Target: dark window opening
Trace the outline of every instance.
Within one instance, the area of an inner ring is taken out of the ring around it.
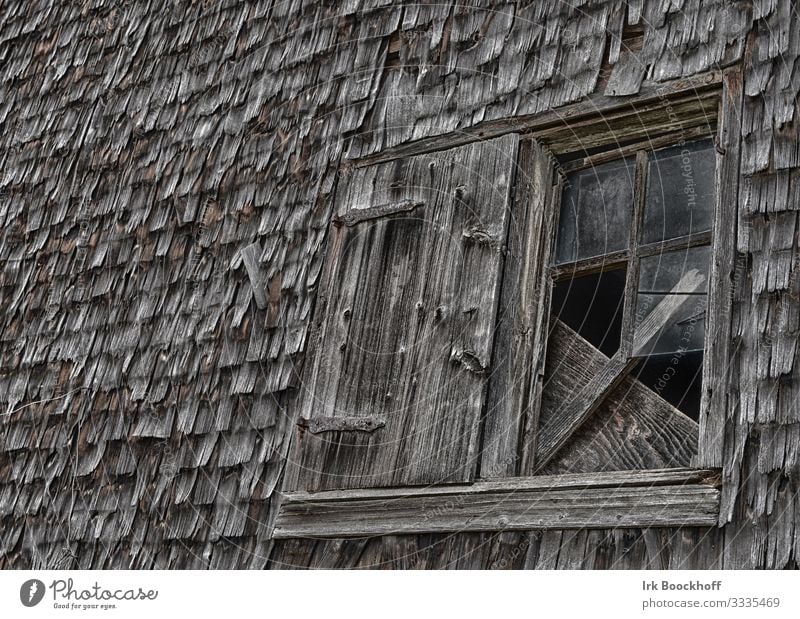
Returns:
[[[652,355],[643,359],[637,367],[633,374],[642,383],[692,419],[698,422],[699,418],[702,384],[703,351],[679,352],[669,354]]]
[[[619,348],[622,325],[626,276],[626,269],[622,268],[572,278],[555,283],[553,290],[552,310],[555,316],[579,334],[608,357],[612,357]]]

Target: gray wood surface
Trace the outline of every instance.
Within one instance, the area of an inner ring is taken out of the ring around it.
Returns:
[[[696,423],[632,376],[627,376],[541,470],[544,474],[665,468],[679,466],[689,466],[697,450],[698,427]],[[548,372],[545,376],[546,389],[542,401],[541,424],[548,425],[554,416],[559,414],[559,404],[572,391],[589,381],[608,362],[606,357],[566,325],[556,320],[553,325],[548,346]]]
[[[477,123],[466,129],[449,134],[432,136],[384,149],[380,152],[350,159],[347,164],[363,166],[458,146],[515,132],[519,132],[541,139],[559,153],[582,149],[587,140],[602,140],[606,143],[616,135],[630,139],[653,134],[651,123],[630,123],[631,112],[638,116],[650,112],[663,126],[665,131],[692,127],[702,124],[713,126],[716,114],[715,93],[719,92],[722,76],[722,71],[710,71],[681,79],[644,84],[636,95],[623,98],[610,97],[600,93],[593,94],[575,103],[562,106],[558,109],[529,116],[523,115]],[[687,114],[673,114],[671,118],[665,111],[667,100],[676,109],[682,105],[691,118],[686,118]],[[619,121],[611,132],[605,119]]]
[[[310,429],[322,417],[329,431],[313,433],[298,427],[286,488],[311,490],[468,481],[474,474],[478,454],[479,428],[492,361],[492,350],[512,184],[514,180],[518,137],[511,135],[446,151],[357,169],[339,181],[334,216],[349,225],[333,225],[315,322],[313,362],[305,376],[301,415]],[[370,424],[370,432],[359,431],[357,418],[380,419],[384,425]],[[349,420],[337,430],[336,417]]]
[[[741,127],[743,78],[740,68],[732,68],[724,73],[724,91],[720,106],[719,146],[714,214],[712,254],[706,327],[703,375],[704,380],[699,421],[700,425],[698,464],[719,467],[723,465],[724,426],[730,399],[727,386],[729,379],[732,345],[732,320],[736,258],[737,219],[736,208],[739,197],[739,163],[741,143]]]
[[[713,471],[678,469],[662,471],[627,472],[581,475],[544,476],[434,488],[381,489],[289,494],[284,497],[272,534],[275,539],[299,537],[354,537],[396,534],[501,530],[688,526],[709,526],[715,524],[719,505],[719,475]]]
[[[563,384],[564,388],[556,413],[549,416],[547,423],[540,425],[536,462],[537,470],[541,470],[570,437],[595,411],[605,399],[624,379],[636,363],[636,358],[630,357],[623,348],[594,372],[584,384],[559,383],[558,366],[560,360],[556,360],[557,366],[552,375],[556,380],[552,383],[554,390],[558,384]],[[643,349],[659,331],[673,313],[691,297],[675,295],[666,295],[652,311],[637,325],[633,340],[633,350],[638,351]],[[692,291],[700,287],[705,281],[705,277],[694,268],[686,273],[672,290]]]
[[[538,422],[539,400],[536,392],[548,324],[547,300],[549,289],[541,284],[547,279],[553,224],[552,202],[555,178],[554,161],[546,150],[533,140],[525,140],[521,148],[514,204],[512,208],[509,235],[495,343],[495,360],[490,380],[481,448],[480,478],[487,479],[520,474],[523,464],[518,461],[525,448],[519,443],[534,437]],[[526,430],[530,427],[535,431],[527,435]]]
[[[260,266],[260,259],[262,252],[262,248],[259,242],[255,242],[248,245],[241,250],[241,257],[246,269],[256,304],[259,309],[263,309],[267,307],[268,302],[264,284],[264,276]]]

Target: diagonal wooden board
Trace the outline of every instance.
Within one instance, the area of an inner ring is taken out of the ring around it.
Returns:
[[[622,380],[597,409],[576,431],[538,473],[546,475],[607,471],[659,469],[691,465],[697,453],[698,424],[636,378],[634,371]],[[608,361],[607,357],[561,321],[554,319],[550,332],[546,363],[547,370],[544,379],[548,387],[542,394],[539,426],[546,427],[557,417],[565,397],[577,388],[589,381]]]
[[[596,411],[598,407],[632,370],[638,360],[621,349],[581,388],[575,390],[571,397],[565,401],[559,412],[549,424],[540,428],[536,467],[537,472],[542,470],[559,449],[563,446],[583,423]],[[641,351],[662,328],[672,314],[684,304],[689,297],[669,293],[637,327],[633,343],[633,351]],[[705,281],[705,277],[695,268],[685,274],[672,290],[675,293],[696,291]]]

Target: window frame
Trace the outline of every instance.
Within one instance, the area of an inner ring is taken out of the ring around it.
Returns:
[[[740,141],[739,123],[742,97],[742,77],[739,67],[733,67],[722,73],[720,85],[709,94],[719,107],[713,117],[700,115],[672,131],[660,130],[656,124],[640,123],[642,116],[634,109],[627,114],[628,122],[640,124],[640,137],[645,140],[647,151],[653,151],[680,142],[712,137],[717,154],[715,199],[710,232],[706,235],[697,235],[690,246],[696,247],[710,241],[711,250],[703,363],[703,383],[699,421],[698,453],[691,465],[696,467],[721,468],[725,416],[729,404],[725,381],[729,358],[733,349],[731,330],[733,286],[737,276],[734,271],[740,268],[736,259],[738,176]],[[567,174],[634,154],[642,148],[642,141],[631,140],[631,144],[590,155],[578,156],[585,133],[570,136],[532,133],[528,137],[543,142],[549,155],[552,183],[547,197],[549,224],[542,227],[543,234],[526,242],[546,247],[538,275],[545,317],[539,317],[540,327],[549,321],[553,280],[551,268],[560,276],[574,271],[574,263],[553,267],[560,198]],[[535,369],[520,433],[517,476],[534,476],[539,468],[536,456],[538,445],[536,433],[543,383],[546,342],[546,336],[537,342],[528,360],[517,359],[517,363],[531,362]],[[614,131],[602,126],[606,120],[600,115],[593,123],[598,132],[590,144],[595,148],[615,143]],[[584,260],[586,273],[592,261],[607,268],[612,264],[608,255]],[[675,247],[671,243],[650,245],[656,252]],[[686,236],[673,242],[685,248]],[[626,304],[636,298],[626,290]],[[656,138],[648,138],[648,132],[657,134]],[[669,99],[662,104],[670,106]]]
[[[568,281],[574,278],[624,267],[626,272],[619,348],[595,378],[574,394],[574,400],[566,403],[562,419],[555,425],[556,433],[548,432],[543,441],[537,439],[534,473],[539,473],[595,412],[620,382],[633,373],[638,361],[649,356],[636,354],[645,343],[636,340],[639,329],[646,331],[656,313],[652,313],[637,325],[637,300],[640,284],[640,263],[642,259],[680,250],[712,246],[713,229],[664,241],[643,243],[640,238],[647,205],[647,192],[652,156],[661,149],[689,144],[709,138],[713,140],[716,127],[699,127],[692,130],[692,138],[687,138],[686,132],[672,132],[659,137],[657,146],[645,135],[642,140],[630,145],[621,152],[611,140],[598,155],[586,157],[567,172],[562,166],[558,170],[560,181],[553,208],[553,234],[548,238],[541,237],[541,243],[549,246],[550,262],[546,267],[549,277],[547,294],[551,299],[553,288],[557,282]],[[631,204],[627,205],[629,220],[627,248],[568,262],[557,263],[555,258],[558,241],[559,223],[568,175],[624,159],[630,160],[634,175]],[[701,286],[707,294],[710,284],[709,277]],[[553,307],[547,309],[548,322],[553,316]],[[718,157],[714,169],[719,169],[720,162]],[[663,326],[660,322],[657,328],[654,333]],[[716,207],[716,196],[712,212]]]

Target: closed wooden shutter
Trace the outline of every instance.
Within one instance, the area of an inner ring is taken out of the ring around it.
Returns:
[[[491,366],[493,339],[518,142],[516,134],[501,138],[353,170],[340,179],[317,307],[311,357],[304,375],[300,417],[287,476],[287,489],[308,491],[470,481],[473,477],[479,448],[479,428]]]

